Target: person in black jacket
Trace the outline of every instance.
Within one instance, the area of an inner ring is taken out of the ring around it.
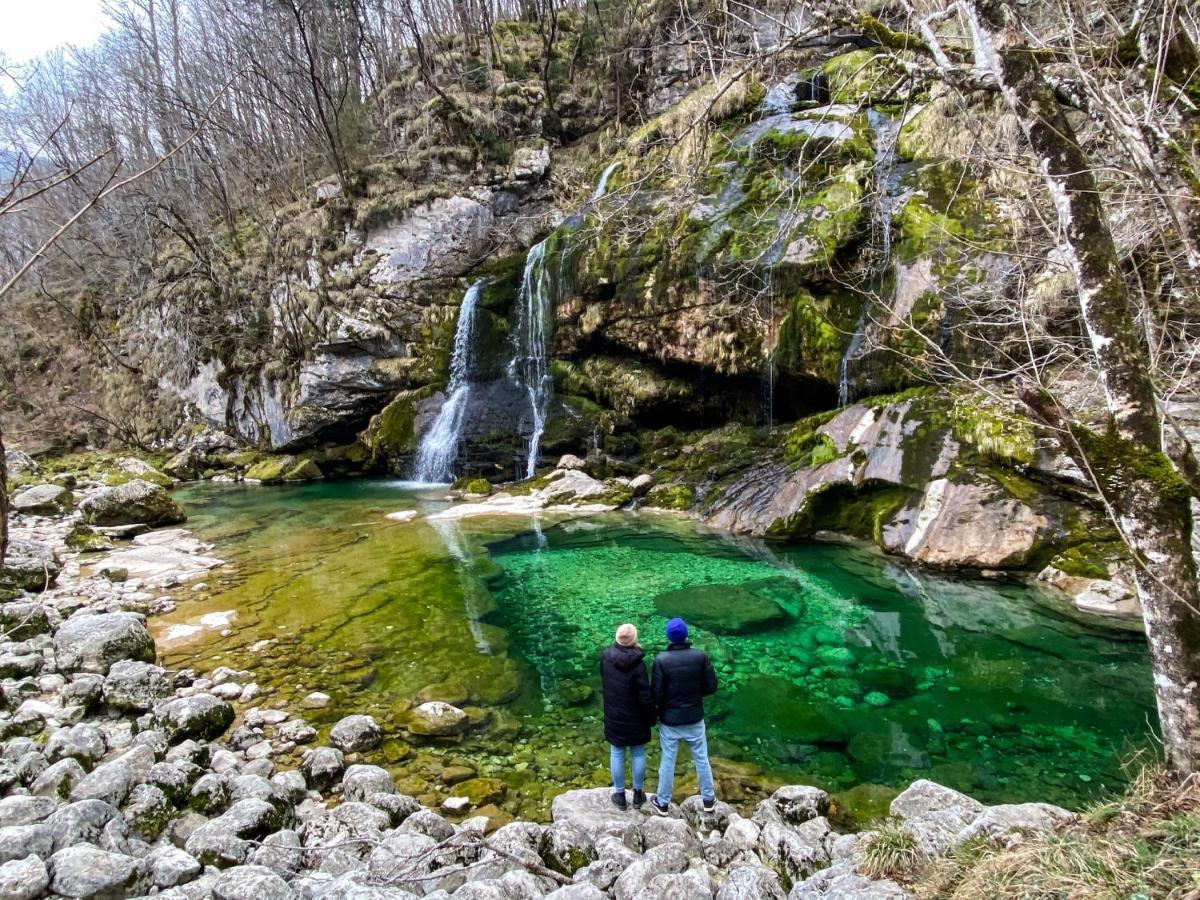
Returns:
[[[634,807],[639,809],[644,803],[645,753],[655,715],[653,701],[644,663],[645,652],[637,643],[637,629],[631,624],[623,624],[617,630],[614,643],[603,651],[600,662],[603,696],[605,737],[610,744],[610,767],[613,787],[612,802],[621,810],[628,808],[625,793],[625,758],[627,753],[631,757]]]
[[[680,741],[687,744],[696,770],[704,809],[709,812],[716,807],[714,781],[708,755],[703,698],[717,692],[717,680],[713,665],[707,654],[691,647],[686,623],[681,618],[673,618],[667,623],[666,632],[669,643],[667,650],[656,655],[652,669],[652,692],[658,713],[661,759],[657,792],[651,799],[652,812],[665,815],[668,811],[672,793],[678,747]]]

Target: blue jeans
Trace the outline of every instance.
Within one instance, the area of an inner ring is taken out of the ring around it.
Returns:
[[[642,790],[644,786],[646,767],[645,761],[646,749],[645,745],[626,747],[620,747],[610,744],[610,770],[614,792],[623,792],[625,788],[625,758],[627,751],[632,758],[632,774],[633,786],[635,790]]]
[[[663,804],[669,803],[673,789],[677,751],[680,742],[687,743],[698,778],[701,797],[705,800],[715,800],[714,781],[708,754],[705,724],[703,720],[689,725],[675,726],[659,723],[661,761],[656,795]]]

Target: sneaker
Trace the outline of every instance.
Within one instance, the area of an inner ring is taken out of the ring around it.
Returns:
[[[716,799],[704,799],[702,802],[704,812],[714,812],[716,804]]]
[[[623,811],[627,809],[627,803],[624,791],[619,792],[614,792],[611,796],[611,800],[614,806]]]
[[[641,809],[646,801],[646,795],[642,789],[634,789],[633,794],[633,807],[636,809]]]
[[[651,795],[649,799],[652,813],[662,816],[668,815],[669,809],[669,803],[665,803],[661,802],[657,795]]]

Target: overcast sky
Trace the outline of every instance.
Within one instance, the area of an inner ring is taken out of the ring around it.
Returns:
[[[101,9],[101,0],[0,0],[0,52],[12,62],[24,62],[59,46],[69,44],[84,46],[92,44],[107,27],[107,20]]]

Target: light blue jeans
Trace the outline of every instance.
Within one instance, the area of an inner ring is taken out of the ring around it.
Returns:
[[[705,724],[703,720],[695,724],[680,726],[673,726],[660,723],[658,727],[661,747],[661,761],[656,795],[663,805],[670,802],[673,786],[677,753],[681,741],[688,746],[698,778],[701,797],[705,800],[715,800],[714,780],[708,754]]]
[[[645,758],[646,754],[646,745],[627,747],[620,747],[610,744],[610,770],[614,792],[623,792],[625,788],[625,758],[627,751],[632,761],[632,773],[633,789],[638,790],[643,789],[645,780],[646,766]]]

